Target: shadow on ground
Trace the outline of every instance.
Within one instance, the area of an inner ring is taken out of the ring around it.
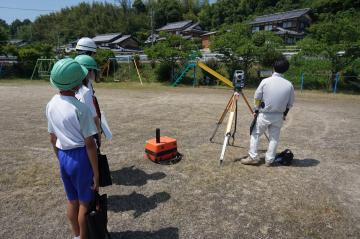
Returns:
[[[142,186],[146,184],[148,180],[159,180],[167,176],[166,175],[166,174],[162,172],[156,172],[151,174],[147,174],[145,171],[138,169],[133,166],[129,166],[131,167],[125,167],[119,170],[113,171],[111,173],[113,181],[113,183],[118,185],[133,186]]]
[[[147,197],[141,194],[134,192],[129,195],[113,195],[108,197],[108,210],[116,212],[121,212],[134,210],[134,218],[138,217],[144,213],[148,212],[151,210],[156,208],[158,204],[168,201],[171,195],[166,192],[162,192],[154,194],[153,196]]]
[[[168,228],[161,229],[158,231],[152,232],[134,231],[116,232],[112,232],[110,233],[112,238],[115,239],[178,239],[179,237],[179,232],[178,228],[170,227]]]
[[[313,159],[293,159],[291,165],[287,166],[283,165],[279,163],[275,163],[271,166],[276,167],[282,167],[280,166],[287,167],[312,167],[317,166],[320,162],[319,160]],[[251,166],[260,166],[264,164],[265,162],[265,158],[263,157],[260,158],[260,163]],[[242,158],[243,159],[248,157],[246,156],[238,158],[237,158],[232,161],[234,162],[241,162]]]
[[[308,159],[293,159],[292,164],[289,166],[296,167],[311,167],[316,166],[321,162],[318,160],[314,159],[310,159],[306,158]]]

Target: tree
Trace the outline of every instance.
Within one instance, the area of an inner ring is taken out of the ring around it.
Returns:
[[[359,19],[360,15],[358,12],[351,11],[341,12],[335,15],[323,15],[319,22],[310,27],[310,35],[298,43],[299,47],[302,49],[301,54],[306,57],[310,56],[330,61],[330,69],[332,73],[332,78],[328,85],[330,88],[335,78],[335,74],[338,72],[349,72],[352,74],[356,74],[354,70],[353,70],[356,65],[357,60],[360,59],[360,42],[357,40],[360,38]],[[359,81],[356,83],[360,85],[360,81]]]
[[[303,54],[313,56],[320,56],[330,60],[332,65],[331,69],[334,74],[342,70],[348,62],[348,59],[340,52],[348,52],[359,43],[356,43],[360,37],[360,30],[358,26],[360,25],[360,19],[359,21],[360,14],[353,12],[347,12],[343,13],[339,13],[334,16],[329,15],[325,17],[324,21],[319,22],[310,27],[310,35],[299,43],[299,45],[303,51]],[[360,55],[354,55],[352,59],[360,57]]]
[[[276,59],[278,59],[281,55],[281,54],[277,49],[281,47],[283,45],[283,41],[282,38],[281,38],[270,31],[259,31],[255,33],[254,33],[252,37],[252,40],[255,46],[257,47],[256,52],[257,57],[261,65],[267,67],[272,67],[272,66]]]
[[[156,27],[160,27],[165,25],[170,22],[174,22],[182,20],[182,16],[183,10],[181,4],[176,0],[160,0],[156,3],[155,8],[155,25]]]
[[[145,13],[146,11],[146,7],[142,1],[143,0],[135,0],[132,6],[134,6],[132,7],[136,9],[134,10],[138,13]]]
[[[172,34],[164,33],[159,34],[164,40],[160,41],[149,47],[145,48],[145,52],[150,59],[159,61],[163,64],[169,65],[171,69],[171,76],[173,75],[175,66],[177,62],[188,58],[192,51],[196,51],[197,47],[195,42],[185,39],[181,36]]]
[[[252,37],[250,29],[248,25],[238,23],[228,26],[223,27],[218,37],[215,37],[212,42],[211,47],[212,50],[217,51],[225,55],[224,60],[228,68],[229,74],[231,76],[233,71],[240,68],[244,70],[246,78],[249,76],[249,71],[253,64],[256,60],[256,46],[252,40]]]
[[[0,54],[6,54],[6,52],[4,50],[4,46],[5,46],[7,41],[9,37],[7,26],[6,22],[4,20],[0,19]]]

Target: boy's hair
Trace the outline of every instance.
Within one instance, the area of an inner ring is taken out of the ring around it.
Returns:
[[[273,66],[274,67],[274,71],[281,74],[286,72],[289,68],[289,64],[288,60],[284,57],[279,57],[281,58],[276,59]]]

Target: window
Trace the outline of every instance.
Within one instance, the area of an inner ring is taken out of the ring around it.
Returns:
[[[293,38],[286,38],[286,43],[289,44],[294,44],[295,43],[295,39]]]
[[[252,27],[252,32],[256,32],[259,31],[259,26],[256,26]]]
[[[272,25],[266,25],[265,28],[265,30],[267,30],[271,31],[273,27]]]
[[[283,22],[283,28],[292,28],[290,27],[294,26],[293,22],[289,21],[285,22]]]

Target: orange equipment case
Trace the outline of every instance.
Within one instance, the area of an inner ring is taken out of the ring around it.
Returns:
[[[145,153],[146,157],[155,162],[170,160],[174,158],[178,155],[177,148],[177,141],[176,139],[165,136],[160,137],[160,129],[156,129],[156,138],[149,139],[146,143],[145,149]]]

